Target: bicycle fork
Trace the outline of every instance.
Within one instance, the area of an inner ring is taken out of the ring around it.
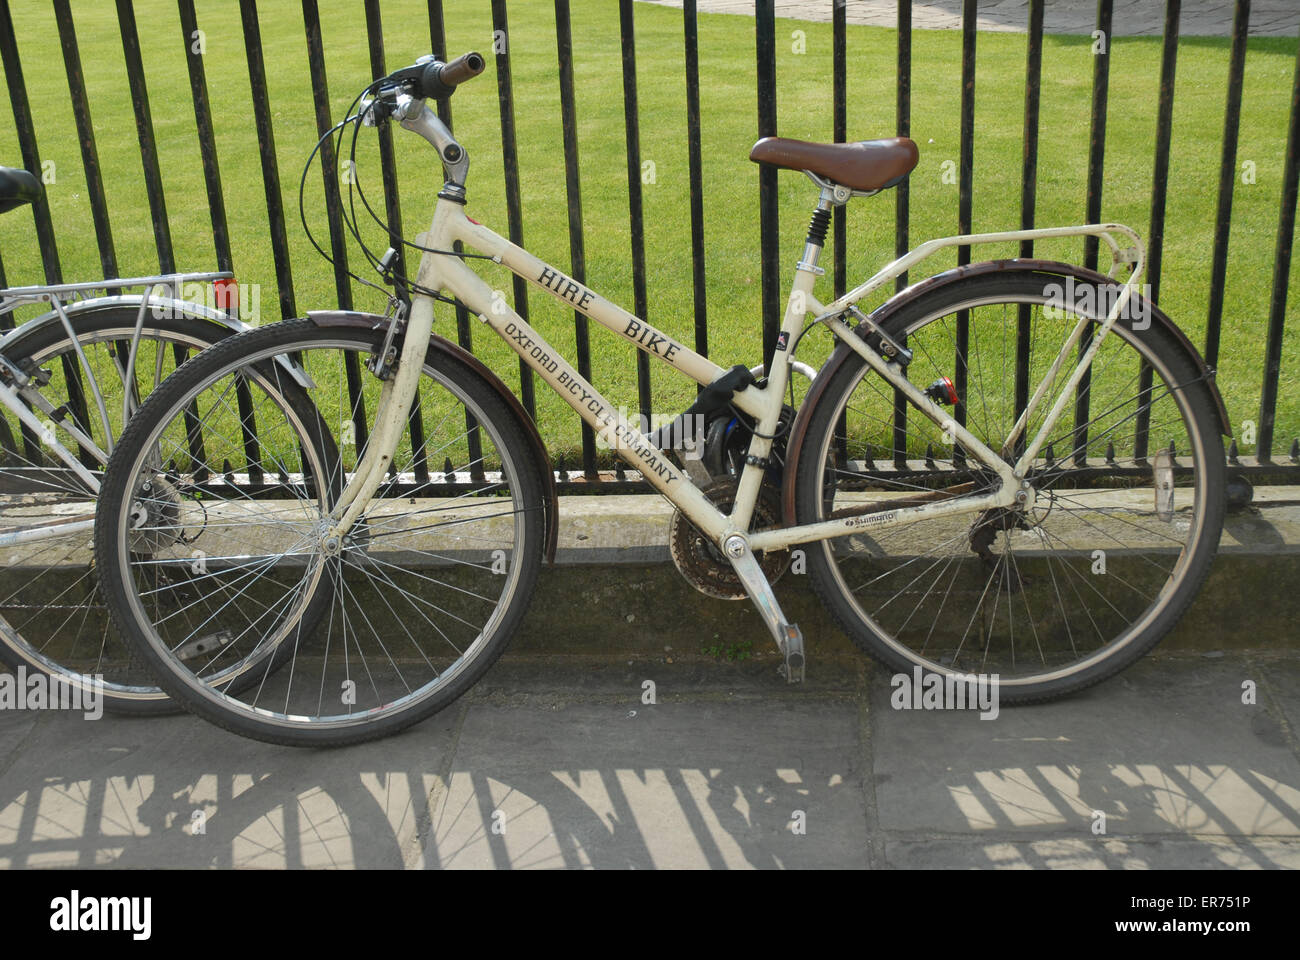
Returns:
[[[355,473],[341,494],[320,534],[322,546],[328,555],[336,554],[341,548],[343,539],[367,506],[387,473],[403,431],[424,363],[424,355],[430,340],[433,323],[433,302],[430,297],[417,295],[413,298],[399,361],[393,374],[384,381],[376,408],[376,420],[369,442]]]

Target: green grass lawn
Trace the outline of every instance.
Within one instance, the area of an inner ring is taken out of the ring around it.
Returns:
[[[699,17],[710,354],[719,364],[757,363],[761,353],[757,167],[746,159],[757,130],[753,20],[741,16]],[[1255,183],[1236,185],[1219,378],[1239,437],[1245,420],[1257,419],[1295,40],[1260,38],[1248,46],[1238,162],[1254,164]],[[681,11],[638,4],[636,18],[642,158],[654,163],[655,181],[644,186],[649,320],[688,344],[694,341]],[[1203,345],[1229,48],[1227,39],[1186,38],[1180,45],[1160,305]],[[574,2],[573,37],[588,283],[614,301],[633,307],[617,5],[607,2]],[[237,2],[204,0],[197,6],[237,273],[244,283],[260,283],[263,322],[280,318]],[[566,270],[570,261],[553,5],[533,0],[509,8],[526,246]],[[169,1],[138,0],[136,10],[177,262],[185,269],[213,269],[215,261],[178,15]],[[151,273],[158,265],[114,7],[74,0],[73,7],[122,273]],[[48,185],[65,279],[101,275],[53,11],[43,3],[12,5],[42,159],[55,161],[56,183]],[[259,11],[299,312],[336,305],[332,269],[311,250],[296,216],[299,173],[316,139],[301,9],[293,3],[264,3]],[[1014,229],[1019,223],[1025,36],[989,32],[978,37],[973,220],[976,231]],[[958,187],[944,181],[944,162],[959,158],[960,33],[918,31],[913,38],[912,135],[922,150],[912,181],[912,242],[957,232]],[[1037,220],[1041,226],[1083,222],[1092,66],[1090,37],[1047,37],[1044,47]],[[1148,232],[1160,57],[1160,38],[1117,38],[1113,44],[1102,216]],[[795,138],[831,140],[831,26],[777,20],[779,133]],[[469,214],[506,233],[505,196],[493,60],[487,73],[455,96],[455,128],[472,156]],[[849,138],[886,137],[894,132],[896,35],[890,29],[849,27]],[[328,77],[336,118],[371,77],[361,2],[321,2]],[[894,202],[890,194],[850,204],[848,270],[852,283],[893,257]],[[409,237],[424,227],[441,180],[427,144],[396,130],[404,225]],[[426,6],[411,1],[383,5],[388,68],[405,65],[429,50]],[[594,381],[612,400],[636,409],[632,348],[592,325]],[[800,173],[780,173],[783,286],[801,248],[814,193]],[[39,282],[43,276],[29,213],[0,218],[0,253],[10,284]],[[492,49],[489,4],[456,2],[446,12],[450,53]],[[1299,324],[1287,326],[1275,453],[1300,432],[1295,363]],[[578,449],[579,421],[558,396],[538,393],[541,429],[556,452]],[[536,293],[530,299],[533,322],[551,342],[573,358],[573,313]],[[677,413],[694,397],[693,385],[656,366],[652,371],[656,413]],[[513,353],[477,328],[475,350],[512,385],[519,379]],[[311,171],[307,204],[314,231],[325,237],[319,171]],[[361,178],[375,198],[381,190],[371,130]],[[1079,261],[1082,241],[1040,245],[1037,255]],[[11,124],[0,130],[0,163],[22,163]],[[378,310],[382,301],[358,286],[356,305]],[[809,337],[806,360],[818,362],[826,339]],[[489,282],[509,291],[508,275],[489,265]],[[806,53],[795,53],[791,32],[806,33]],[[955,264],[955,255],[931,260],[934,271]],[[454,320],[447,309],[440,330],[454,337]],[[987,248],[985,255],[1012,255],[1012,248]]]

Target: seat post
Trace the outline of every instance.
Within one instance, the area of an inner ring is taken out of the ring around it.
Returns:
[[[836,202],[833,190],[823,186],[819,201],[812,215],[802,257],[795,269],[804,269],[819,275],[825,274],[825,270],[817,265],[824,244],[831,217],[831,211]]]

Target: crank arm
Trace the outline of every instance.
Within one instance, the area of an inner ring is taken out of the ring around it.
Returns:
[[[802,633],[796,625],[786,620],[768,580],[743,537],[731,536],[725,541],[723,548],[735,571],[773,636],[784,657],[783,671],[788,682],[796,683],[804,681],[805,654]]]

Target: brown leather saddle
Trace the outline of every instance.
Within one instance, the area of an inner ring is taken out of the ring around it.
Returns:
[[[901,137],[845,143],[817,143],[777,137],[767,137],[758,141],[751,150],[750,159],[755,162],[772,164],[778,167],[808,171],[828,181],[857,191],[874,192],[892,187],[903,180],[918,163],[919,149],[911,139]]]

